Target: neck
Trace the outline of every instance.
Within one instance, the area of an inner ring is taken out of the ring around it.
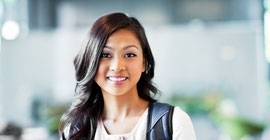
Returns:
[[[112,96],[104,98],[104,108],[103,112],[102,117],[104,120],[107,119],[117,120],[124,119],[131,116],[138,116],[142,115],[142,114],[148,106],[148,102],[138,97],[140,96],[136,95],[131,97],[119,96]]]

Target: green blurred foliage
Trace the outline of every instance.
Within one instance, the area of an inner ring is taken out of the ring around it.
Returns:
[[[174,105],[180,106],[183,110],[184,110],[190,115],[207,115],[217,126],[222,131],[230,136],[232,140],[238,140],[244,137],[249,136],[254,136],[259,135],[263,132],[266,127],[265,124],[260,123],[253,120],[250,120],[243,117],[238,114],[237,115],[233,114],[227,114],[222,111],[219,107],[222,101],[223,101],[229,98],[220,93],[216,92],[210,92],[212,93],[208,93],[201,96],[184,96],[180,94],[175,94],[169,98],[169,102],[170,102]]]

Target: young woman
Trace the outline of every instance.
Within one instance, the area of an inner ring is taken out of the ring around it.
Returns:
[[[93,25],[88,34],[83,46],[75,58],[74,62],[76,73],[76,96],[69,110],[62,117],[59,130],[62,139],[73,140],[81,140],[85,139],[90,140],[120,139],[135,140],[142,140],[147,139],[147,125],[149,114],[149,105],[155,102],[154,96],[158,91],[151,81],[154,75],[154,59],[143,28],[139,21],[133,17],[129,17],[122,13],[110,13],[99,18]],[[191,120],[187,114],[178,107],[175,107],[172,117],[172,140],[196,140],[195,135]]]

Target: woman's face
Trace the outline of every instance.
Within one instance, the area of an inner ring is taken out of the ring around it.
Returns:
[[[103,49],[101,56],[97,73],[95,77],[95,81],[101,88],[103,94],[117,95],[132,94],[137,94],[137,84],[140,78],[141,74],[145,71],[145,67],[142,48],[139,41],[136,36],[133,32],[127,29],[120,29],[112,34],[108,39]]]

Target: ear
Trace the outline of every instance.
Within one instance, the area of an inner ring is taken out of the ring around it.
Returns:
[[[146,68],[145,58],[143,61],[142,72],[145,72]]]

